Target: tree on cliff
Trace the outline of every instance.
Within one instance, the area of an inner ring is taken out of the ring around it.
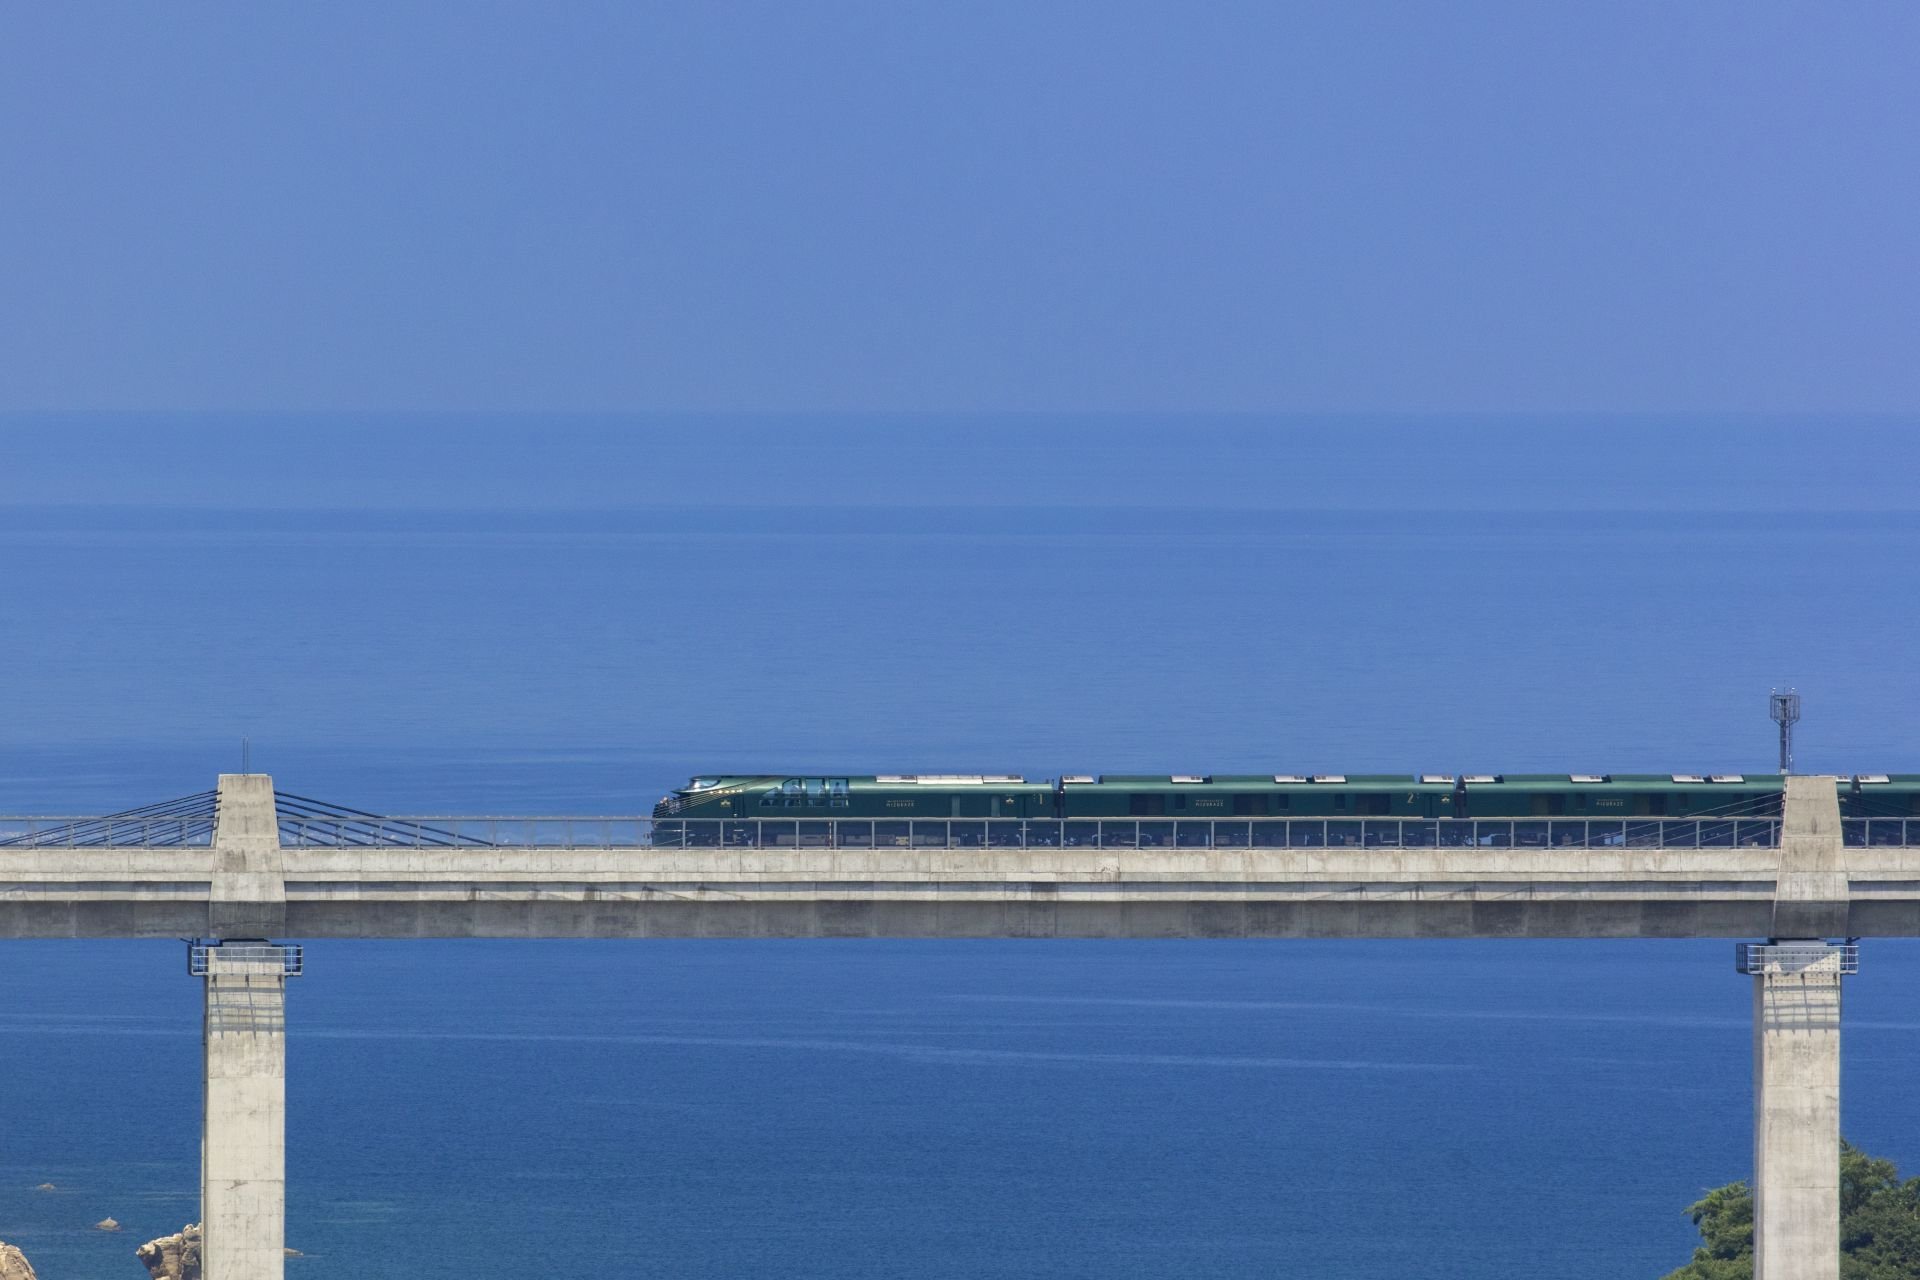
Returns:
[[[1892,1162],[1869,1157],[1843,1141],[1841,1155],[1841,1280],[1920,1280],[1920,1176],[1901,1182]],[[1689,1264],[1668,1274],[1663,1280],[1753,1280],[1753,1205],[1749,1187],[1742,1181],[1714,1189],[1687,1210],[1703,1239]]]

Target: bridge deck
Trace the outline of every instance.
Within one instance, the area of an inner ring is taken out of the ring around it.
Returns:
[[[457,848],[369,847],[282,849],[287,937],[536,936],[1606,936],[1767,936],[1780,870],[1775,848],[1606,849],[1458,848],[1171,849]],[[192,936],[203,932],[217,870],[216,852],[207,847],[0,847],[0,936]],[[1863,846],[1844,849],[1851,934],[1920,936],[1920,846]]]
[[[1145,937],[1432,936],[1643,937],[1920,936],[1920,820],[1840,821],[1828,783],[1779,814],[1643,819],[834,820],[653,821],[643,817],[385,817],[277,793],[265,776],[227,775],[216,791],[100,819],[0,819],[0,937],[887,936]]]

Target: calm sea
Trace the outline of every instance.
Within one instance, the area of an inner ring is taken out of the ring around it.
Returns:
[[[943,504],[819,512],[763,503],[662,513],[262,514],[104,506],[0,510],[0,811],[103,811],[203,790],[239,761],[241,736],[283,790],[386,812],[642,812],[675,781],[705,771],[1766,771],[1773,757],[1763,695],[1790,682],[1808,695],[1800,764],[1812,770],[1920,770],[1916,515],[1768,514],[1658,510],[1349,509],[1319,513],[1162,506],[1121,485],[1074,508]],[[289,1232],[295,1276],[812,1277],[1653,1277],[1687,1258],[1689,1200],[1749,1168],[1749,991],[1726,943],[658,943],[317,944],[290,998]],[[198,1157],[197,992],[177,943],[0,944],[0,1238],[23,1245],[46,1280],[135,1277],[133,1246],[194,1216]],[[1877,942],[1847,990],[1846,1131],[1920,1173],[1920,945]]]

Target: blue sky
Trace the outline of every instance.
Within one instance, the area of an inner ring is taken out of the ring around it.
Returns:
[[[0,530],[10,506],[32,527],[62,507],[83,521],[110,509],[469,513],[633,512],[665,508],[989,508],[1238,511],[1460,512],[1778,513],[1784,538],[1803,512],[1878,514],[1920,512],[1920,431],[1903,418],[1589,416],[1033,415],[719,415],[177,414],[0,415]]]
[[[8,257],[0,305],[0,410],[787,411],[1912,411],[1920,407],[1915,227],[1920,9],[1909,4],[1653,3],[1004,3],[249,3],[11,5],[0,18],[0,240]]]

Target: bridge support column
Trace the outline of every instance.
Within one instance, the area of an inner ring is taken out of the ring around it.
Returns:
[[[1738,948],[1739,969],[1754,977],[1754,1174],[1753,1179],[1755,1280],[1839,1280],[1839,1114],[1841,978],[1857,970],[1857,948],[1812,941],[1777,941]]]
[[[285,1202],[285,983],[302,970],[301,948],[256,941],[189,944],[189,969],[205,982],[202,1183],[203,1280],[281,1280],[284,1272]]]

